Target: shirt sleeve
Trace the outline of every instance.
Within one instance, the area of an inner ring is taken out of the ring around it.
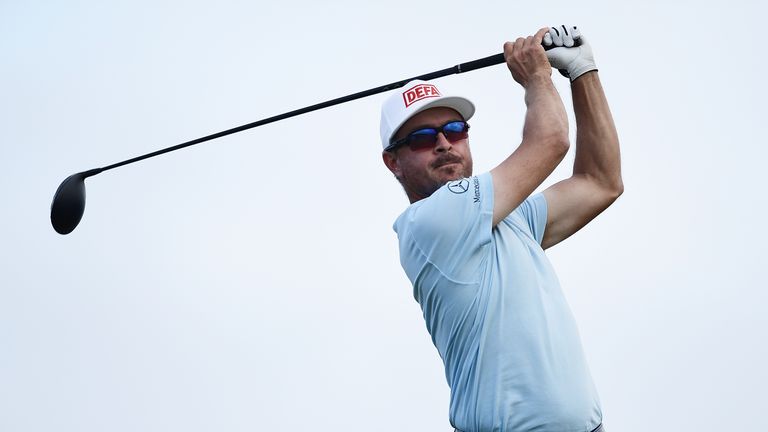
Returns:
[[[439,268],[443,274],[458,281],[470,282],[478,276],[480,264],[484,257],[483,248],[491,242],[492,228],[493,196],[492,181],[490,174],[486,173],[481,175],[449,182],[428,198],[423,200],[409,212],[407,222],[412,240],[429,262]]]
[[[543,193],[538,193],[526,199],[526,200],[514,211],[519,214],[526,223],[531,232],[531,233],[539,244],[542,242],[546,226],[547,216],[547,204],[546,199]]]

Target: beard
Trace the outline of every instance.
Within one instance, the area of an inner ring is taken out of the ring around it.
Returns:
[[[403,172],[402,177],[398,179],[405,189],[409,196],[414,195],[416,200],[428,197],[447,183],[454,180],[468,177],[472,175],[472,163],[471,159],[465,159],[453,153],[443,153],[430,164],[430,172],[426,173],[423,172],[414,174]]]
[[[439,184],[438,188],[450,181],[471,176],[471,161],[469,167],[466,164],[464,159],[457,155],[452,153],[444,153],[431,164],[431,168],[436,172],[442,174],[438,180]]]

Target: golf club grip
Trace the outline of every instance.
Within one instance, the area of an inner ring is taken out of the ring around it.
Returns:
[[[504,53],[501,53],[476,60],[460,64],[456,66],[456,73],[462,73],[503,63],[505,63]],[[545,50],[549,50],[558,47],[555,45],[551,45],[547,46],[542,44]],[[574,46],[581,46],[581,39],[574,39]]]
[[[500,64],[505,62],[505,59],[503,53],[493,55],[480,59],[468,62],[457,65],[457,73],[469,72],[470,71],[495,65]]]

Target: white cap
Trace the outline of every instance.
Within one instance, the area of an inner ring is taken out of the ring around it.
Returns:
[[[434,84],[419,80],[413,80],[398,90],[382,103],[381,114],[380,132],[383,148],[386,149],[399,128],[409,119],[418,113],[430,108],[445,107],[454,109],[462,116],[465,121],[470,119],[475,111],[475,106],[470,100],[459,96],[448,96]]]

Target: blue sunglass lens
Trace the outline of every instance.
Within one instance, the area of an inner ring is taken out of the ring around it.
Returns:
[[[443,126],[443,132],[445,132],[460,133],[465,131],[465,124],[467,123],[461,122],[452,122]]]
[[[456,121],[445,124],[442,128],[426,128],[415,131],[409,134],[406,139],[406,142],[413,151],[432,148],[436,145],[438,132],[442,132],[448,140],[452,142],[467,138],[467,132],[469,128],[468,123],[461,121]]]

